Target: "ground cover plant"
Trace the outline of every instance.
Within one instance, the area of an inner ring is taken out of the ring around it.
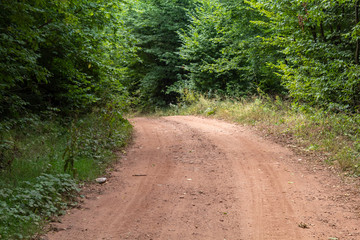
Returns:
[[[0,149],[2,164],[0,171],[0,203],[1,207],[0,228],[1,239],[28,239],[35,233],[42,230],[43,225],[56,216],[63,214],[66,208],[75,204],[79,194],[78,184],[82,181],[89,181],[94,179],[105,172],[106,168],[117,159],[116,150],[124,146],[128,141],[131,134],[131,126],[128,121],[122,118],[119,112],[102,109],[75,120],[71,120],[68,124],[60,124],[58,120],[50,120],[42,122],[38,119],[28,120],[26,125],[9,130],[2,138],[7,145]]]

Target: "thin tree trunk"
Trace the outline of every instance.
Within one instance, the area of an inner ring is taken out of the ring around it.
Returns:
[[[310,28],[311,30],[311,32],[313,36],[314,42],[317,42],[317,37],[316,26],[314,26]]]
[[[356,42],[355,59],[355,63],[358,64],[359,64],[359,60],[360,48],[360,42],[359,37]],[[359,0],[356,2],[355,9],[355,18],[356,26],[359,22],[359,5],[360,1]]]
[[[323,26],[323,22],[321,22],[320,25],[320,30],[321,36],[324,42],[326,42],[326,39]]]

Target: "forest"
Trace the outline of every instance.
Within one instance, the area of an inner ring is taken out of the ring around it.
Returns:
[[[358,162],[360,147],[359,134],[360,116],[360,25],[359,0],[281,0],[93,0],[1,0],[0,6],[0,238],[25,239],[38,230],[43,222],[61,213],[78,192],[76,182],[93,179],[114,159],[114,150],[125,145],[131,134],[131,126],[124,116],[130,109],[148,113],[171,106],[187,103],[189,98],[198,100],[200,96],[211,99],[240,101],[264,96],[271,101],[275,99],[287,102],[292,110],[312,114],[315,109],[329,116],[341,114],[352,127],[347,137],[353,139],[352,152]]]

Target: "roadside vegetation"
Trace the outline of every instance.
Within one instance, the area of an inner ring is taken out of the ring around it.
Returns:
[[[161,116],[176,115],[197,115],[216,118],[235,122],[246,125],[253,126],[269,135],[272,135],[282,142],[298,148],[302,151],[314,153],[319,153],[327,164],[333,165],[348,176],[356,177],[360,177],[360,117],[358,114],[336,113],[310,107],[293,105],[288,101],[281,100],[278,96],[274,99],[267,96],[258,96],[241,100],[236,99],[208,98],[200,95],[187,93],[182,99],[182,102],[164,109],[157,109],[155,115]]]
[[[85,181],[92,181],[105,172],[106,168],[117,159],[116,152],[129,141],[131,133],[131,125],[123,117],[130,103],[127,92],[121,82],[126,71],[125,62],[130,62],[134,59],[133,48],[128,46],[131,41],[120,21],[121,3],[117,1],[14,1],[6,0],[0,2],[0,113],[0,239],[28,239],[35,238],[37,233],[41,232],[45,224],[64,213],[67,207],[76,205],[79,195],[79,186]]]
[[[40,232],[47,222],[53,220],[56,216],[64,214],[67,207],[76,205],[79,195],[79,184],[84,181],[91,181],[105,173],[106,168],[116,161],[119,156],[115,153],[129,141],[131,133],[131,124],[120,115],[108,109],[103,109],[73,120],[69,122],[62,122],[58,119],[42,121],[36,118],[23,119],[23,124],[13,127],[2,136],[3,142],[1,149],[0,188],[0,239],[29,239],[35,232]]]

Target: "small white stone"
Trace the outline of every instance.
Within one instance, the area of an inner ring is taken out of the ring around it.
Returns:
[[[101,178],[97,178],[96,181],[97,183],[102,184],[106,182],[107,180],[107,178],[103,177]]]

